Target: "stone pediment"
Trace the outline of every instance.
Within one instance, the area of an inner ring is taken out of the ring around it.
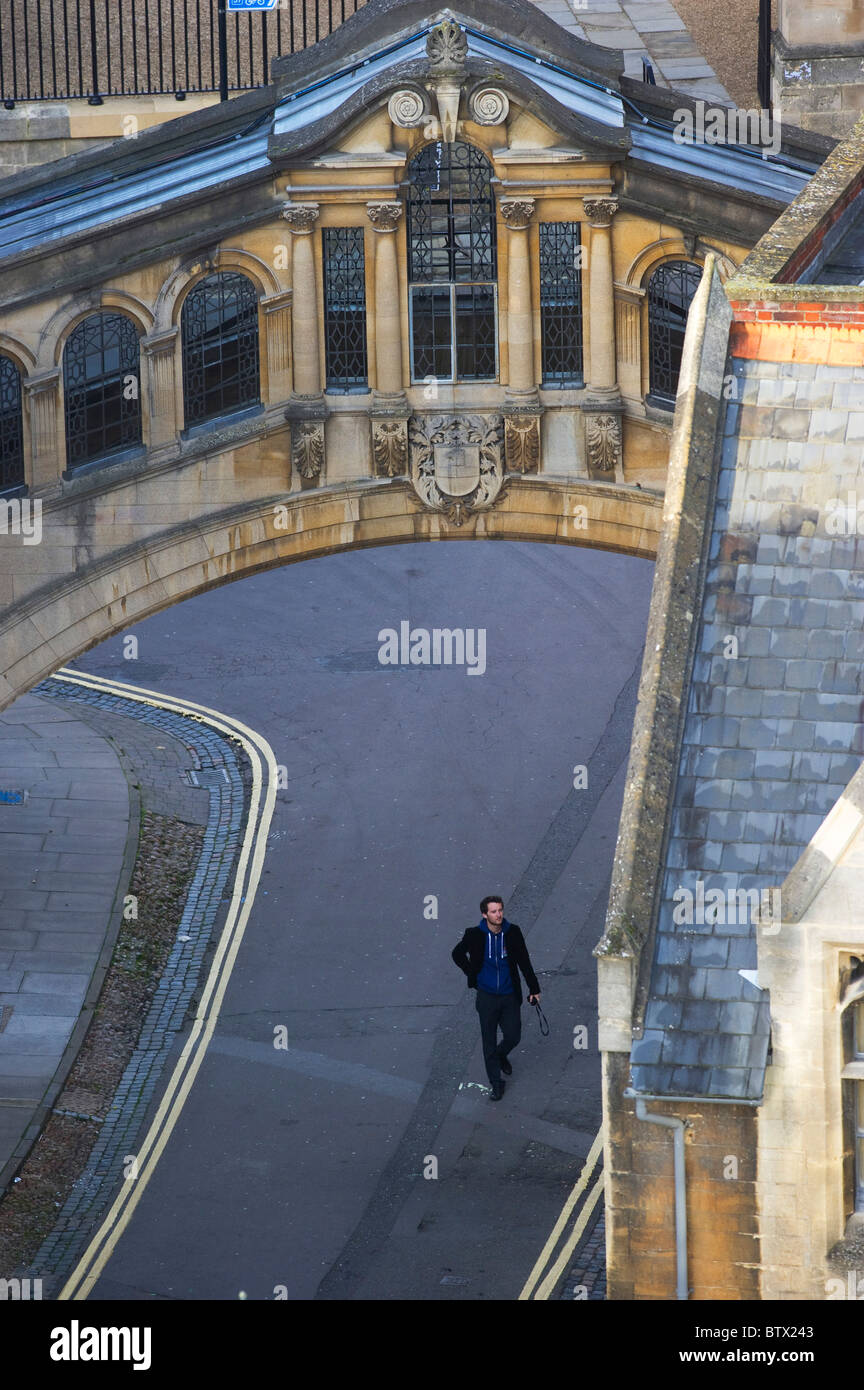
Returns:
[[[362,148],[361,130],[386,112],[397,126],[426,128],[436,120],[441,131],[430,131],[428,138],[456,139],[452,124],[448,132],[440,92],[449,86],[451,119],[489,125],[512,122],[551,133],[550,147],[567,147],[600,161],[618,160],[631,147],[628,128],[603,121],[608,112],[598,103],[596,120],[564,104],[517,66],[478,55],[470,51],[458,77],[435,74],[425,53],[391,65],[374,75],[328,113],[309,124],[280,124],[278,108],[267,150],[271,162],[278,164],[347,149],[354,153]],[[383,149],[379,126],[368,146],[369,152]],[[573,102],[584,109],[585,101]],[[580,84],[573,78],[574,91]]]

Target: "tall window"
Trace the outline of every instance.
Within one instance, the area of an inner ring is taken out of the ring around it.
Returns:
[[[843,1108],[844,1116],[844,1147],[847,1167],[845,1188],[847,1193],[847,1213],[851,1211],[864,1213],[864,1000],[860,999],[846,1009],[844,1017],[844,1051],[845,1055]]]
[[[549,385],[581,384],[583,374],[583,348],[580,229],[578,222],[540,223],[540,290],[543,368],[543,383]]]
[[[24,484],[24,467],[21,383],[19,370],[12,360],[0,354],[0,492],[19,487]]]
[[[364,388],[367,384],[368,371],[367,360],[364,228],[326,228],[322,230],[323,242],[326,366],[328,388],[342,390]]]
[[[77,325],[68,338],[63,357],[67,455],[67,469],[72,469],[141,444],[140,360],[139,339],[134,323],[126,315],[110,312],[100,312],[90,316]]]
[[[702,275],[702,268],[698,265],[683,261],[673,261],[661,265],[651,277],[648,287],[650,376],[650,396],[663,407],[673,404],[677,394],[684,339],[689,309]]]
[[[491,184],[492,167],[482,152],[463,142],[437,142],[424,148],[410,163],[407,223],[412,330],[412,379],[419,382],[432,375],[442,381],[494,380],[497,376],[496,289],[497,259],[494,197]]]
[[[181,325],[185,423],[187,427],[260,403],[258,297],[255,286],[245,275],[235,272],[218,272],[199,282],[189,293],[183,305]]]

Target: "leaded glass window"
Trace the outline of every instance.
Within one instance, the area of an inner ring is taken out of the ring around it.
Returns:
[[[72,469],[141,444],[140,373],[139,337],[134,324],[126,315],[110,312],[97,312],[79,323],[68,338],[63,356],[67,457],[67,469]]]
[[[576,222],[540,223],[540,292],[543,374],[544,384],[562,384],[581,383],[583,375],[583,341],[580,228]]]
[[[651,277],[648,288],[650,382],[650,394],[661,404],[673,403],[677,394],[684,339],[690,306],[702,276],[702,268],[698,265],[683,261],[671,261],[660,266]]]
[[[18,369],[12,360],[0,354],[0,492],[21,486],[24,482],[24,466],[21,379]]]
[[[260,389],[258,295],[254,284],[242,273],[226,271],[208,276],[191,290],[184,303],[181,316],[183,380],[185,421],[187,428],[259,403]]]
[[[322,230],[323,246],[326,367],[328,388],[347,390],[366,386],[368,379],[364,234],[363,228],[326,228]]]
[[[494,380],[497,375],[497,244],[491,164],[480,151],[463,142],[438,142],[425,147],[410,163],[407,226],[412,329],[412,379],[419,382],[431,376],[447,381]]]

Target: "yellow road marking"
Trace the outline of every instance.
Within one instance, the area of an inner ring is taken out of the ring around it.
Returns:
[[[252,788],[248,818],[227,916],[190,1033],[138,1155],[139,1177],[125,1184],[59,1296],[59,1300],[86,1300],[105,1266],[147,1186],[176,1123],[201,1064],[213,1032],[259,884],[276,794],[277,766],[271,746],[260,735],[235,719],[200,704],[98,677],[85,677],[65,669],[55,674],[67,681],[94,689],[105,689],[143,703],[195,717],[241,744],[249,757],[252,773]],[[256,749],[262,753],[267,769],[267,789],[259,817],[263,781],[261,760]]]
[[[530,1299],[533,1291],[572,1213],[574,1206],[590,1180],[602,1149],[603,1131],[601,1126],[589,1152],[579,1178],[567,1199],[548,1239],[517,1301]]]
[[[605,1176],[601,1173],[580,1212],[573,1230],[558,1259],[534,1296],[536,1300],[548,1300],[565,1269],[567,1264],[602,1193]]]

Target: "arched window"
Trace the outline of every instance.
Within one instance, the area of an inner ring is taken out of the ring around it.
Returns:
[[[183,377],[185,421],[187,427],[260,403],[258,295],[254,284],[242,273],[225,271],[208,276],[192,289],[184,302],[181,317]]]
[[[99,311],[79,323],[69,336],[63,353],[67,454],[67,469],[72,469],[141,444],[140,379],[139,337],[133,322],[123,314]]]
[[[13,361],[6,356],[0,355],[0,493],[22,486],[24,482],[24,465],[21,382],[19,370]]]
[[[669,261],[655,270],[648,284],[649,346],[650,376],[649,393],[659,405],[667,407],[674,403],[677,393],[684,338],[689,309],[702,275],[702,266],[685,261]]]
[[[407,223],[410,292],[411,296],[412,379],[419,382],[430,376],[442,381],[488,380],[497,378],[496,284],[497,264],[495,213],[491,164],[480,151],[463,142],[437,142],[422,149],[409,164]]]

